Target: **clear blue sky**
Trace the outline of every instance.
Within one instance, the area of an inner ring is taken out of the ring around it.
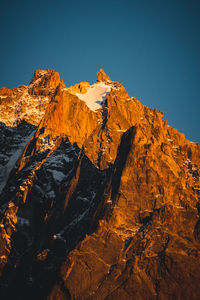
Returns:
[[[28,84],[35,69],[40,68],[44,69],[48,68],[57,70],[68,87],[76,82],[85,81],[94,82],[96,78],[96,73],[101,66],[113,80],[122,82],[130,95],[136,97],[149,107],[159,109],[164,112],[164,117],[169,124],[185,134],[186,138],[200,142],[200,53],[200,0],[148,0],[82,1],[64,1],[26,0],[10,1],[2,1],[0,8],[0,86],[14,87],[20,84]]]

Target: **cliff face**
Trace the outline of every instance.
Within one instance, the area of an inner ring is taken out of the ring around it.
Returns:
[[[121,83],[111,81],[102,69],[97,74],[97,82],[93,85],[83,82],[67,89],[57,72],[49,70],[35,72],[30,85],[11,90],[6,88],[0,90],[1,145],[2,179],[0,236],[1,290],[5,297],[12,297],[12,293],[22,298],[45,299],[199,299],[200,258],[200,182],[199,178],[200,160],[200,146],[185,139],[184,135],[171,127],[162,118],[162,112],[148,108],[140,103],[137,99],[128,95]]]

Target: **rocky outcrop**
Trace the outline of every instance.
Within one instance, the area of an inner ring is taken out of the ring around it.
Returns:
[[[75,84],[75,85],[68,88],[68,92],[71,94],[72,94],[76,95],[77,93],[84,94],[86,93],[90,85],[88,82],[82,82],[78,84]]]
[[[100,82],[104,82],[111,81],[109,76],[105,73],[103,69],[101,68],[97,73],[97,81]]]
[[[0,120],[8,126],[15,126],[19,124],[23,121],[37,126],[41,120],[48,106],[50,99],[54,94],[57,87],[64,88],[66,87],[63,81],[57,72],[50,70],[39,70],[41,69],[35,71],[33,78],[28,86],[21,85],[17,88],[10,89],[3,87],[0,91]]]
[[[1,264],[1,291],[6,299],[11,298],[13,293],[20,298],[59,299],[199,299],[200,293],[197,287],[200,274],[200,221],[199,217],[200,197],[200,146],[185,139],[184,135],[171,127],[163,119],[163,113],[146,107],[135,98],[128,95],[122,84],[111,81],[102,69],[97,74],[97,84],[90,86],[85,83],[66,88],[54,71],[36,71],[31,84],[35,83],[35,87],[31,90],[32,95],[41,95],[39,90],[44,89],[49,99],[40,121],[35,126],[25,123],[15,128],[16,132],[26,132],[31,135],[19,153],[17,162],[13,164],[1,196],[0,250]],[[99,96],[99,84],[104,92],[104,98],[94,99],[102,103],[99,109],[90,109],[87,100],[79,94]],[[4,123],[2,132],[9,130]],[[46,83],[47,74],[52,78]],[[5,139],[6,146],[11,142]],[[6,147],[3,153],[9,153]],[[94,93],[90,89],[96,89]]]
[[[52,70],[46,69],[48,70],[43,70],[39,69],[35,71],[32,79],[30,83],[28,91],[29,91],[29,94],[36,95],[36,96],[40,95],[47,96],[52,95],[52,94],[59,85],[61,88],[65,88],[66,87],[63,81],[60,77],[58,73],[58,72]]]

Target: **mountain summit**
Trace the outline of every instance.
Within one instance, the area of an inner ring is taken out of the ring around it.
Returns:
[[[21,299],[161,299],[200,299],[200,292],[198,288],[200,273],[200,181],[199,177],[200,163],[200,146],[185,139],[184,135],[175,130],[164,121],[162,112],[145,106],[134,97],[129,96],[122,84],[114,81],[101,68],[97,74],[97,81],[91,85],[86,81],[67,88],[58,73],[52,70],[36,70],[29,86],[21,85],[17,88],[9,89],[5,87],[0,89],[0,192],[0,289],[4,299],[13,299],[13,295]]]
[[[102,68],[97,72],[97,81],[102,82],[104,82],[111,81],[109,77],[104,71]]]

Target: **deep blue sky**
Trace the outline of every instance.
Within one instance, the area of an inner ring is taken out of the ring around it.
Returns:
[[[94,82],[96,78],[96,73],[101,66],[113,80],[122,82],[130,95],[136,97],[149,107],[159,109],[164,112],[164,117],[169,124],[185,134],[186,138],[200,142],[200,123],[199,119],[200,107],[200,0],[140,0],[90,1],[30,0],[6,0],[0,7],[0,86],[14,87],[20,84],[28,84],[32,77],[34,70],[38,68],[44,69],[48,68],[57,70],[68,87],[76,82],[85,81]]]

